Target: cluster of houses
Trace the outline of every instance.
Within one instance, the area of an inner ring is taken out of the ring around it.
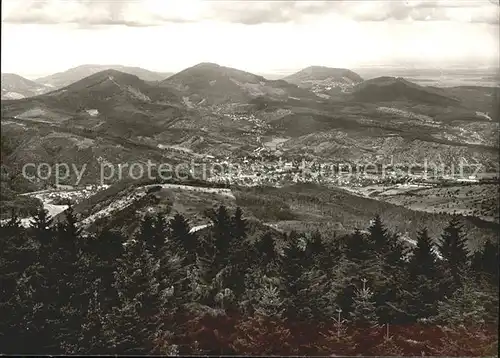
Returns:
[[[252,186],[257,185],[274,185],[279,186],[291,183],[314,183],[326,185],[354,186],[358,187],[376,184],[417,184],[422,183],[435,184],[445,182],[466,182],[473,183],[481,180],[475,175],[467,175],[462,177],[422,171],[405,172],[397,168],[386,168],[382,171],[375,171],[365,170],[361,167],[356,169],[356,167],[333,162],[320,163],[300,158],[278,157],[279,151],[275,151],[264,146],[256,149],[251,154],[234,159],[229,157],[221,160],[214,159],[213,163],[217,164],[220,168],[226,168],[214,174],[209,180],[216,182],[221,182]]]

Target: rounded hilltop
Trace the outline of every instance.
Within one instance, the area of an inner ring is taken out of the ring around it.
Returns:
[[[359,83],[363,81],[363,78],[358,74],[348,69],[342,68],[334,68],[323,66],[310,66],[284,78],[288,82],[293,83],[299,85],[304,82],[313,81],[319,81],[328,80],[345,83]]]

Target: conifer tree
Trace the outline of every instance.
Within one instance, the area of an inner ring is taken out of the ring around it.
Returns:
[[[0,331],[17,335],[17,339],[10,339],[7,346],[19,342],[30,342],[29,346],[23,343],[16,349],[15,353],[34,354],[48,352],[47,348],[55,345],[53,333],[47,323],[49,308],[53,303],[53,297],[55,285],[49,286],[46,267],[50,264],[52,249],[45,249],[51,247],[55,238],[55,232],[49,227],[51,220],[45,211],[39,210],[32,221],[26,237],[23,229],[16,226],[17,218],[11,219],[6,233],[1,235],[3,244],[7,244],[7,248],[1,248],[0,251],[8,257],[15,252],[17,257],[15,259],[16,267],[6,268],[1,267],[1,272],[15,276],[17,282],[14,293],[15,299],[9,302],[18,306],[20,315],[16,317],[13,312],[5,315],[0,313],[0,317],[7,317],[18,322],[15,324],[9,324],[9,319],[4,319],[2,322],[12,326],[7,330],[0,329]],[[6,284],[0,283],[0,287],[10,287]],[[4,292],[1,297],[8,297]],[[14,240],[8,239],[11,234]],[[10,252],[9,247],[15,250]],[[16,333],[16,328],[21,329]],[[52,351],[56,351],[54,347]]]
[[[389,236],[387,230],[384,226],[381,219],[378,213],[373,220],[372,223],[368,229],[370,237],[370,241],[375,251],[380,254],[384,254],[388,251],[389,247],[388,248]]]
[[[78,345],[78,333],[83,323],[83,312],[87,312],[90,295],[88,288],[88,277],[82,259],[82,251],[81,228],[78,228],[76,216],[71,205],[65,212],[65,221],[58,226],[52,248],[53,255],[50,259],[49,278],[49,287],[56,289],[51,293],[55,296],[54,309],[51,313],[50,318],[56,339],[59,344],[58,350],[67,354],[76,353]]]
[[[47,279],[46,275],[48,274],[47,267],[50,263],[50,258],[52,254],[56,232],[52,226],[53,222],[52,218],[48,215],[48,211],[42,208],[43,209],[38,210],[36,214],[30,222],[30,232],[31,236],[37,244],[38,248],[37,253],[37,263],[30,269],[30,274],[37,278],[36,285],[41,292]]]
[[[247,220],[243,218],[243,212],[240,207],[237,207],[234,214],[231,218],[231,226],[232,244],[229,250],[229,256],[228,258],[231,264],[235,264],[241,266],[246,266],[247,262],[247,258],[246,251],[249,247],[247,240],[246,242],[247,237],[248,225]]]
[[[464,325],[469,327],[480,326],[484,324],[486,315],[485,303],[488,299],[485,293],[470,279],[466,279],[461,287],[456,290],[451,297],[446,298],[438,303],[437,313],[431,320],[439,324],[444,324],[453,327]]]
[[[468,259],[468,251],[466,245],[466,239],[463,233],[458,217],[453,217],[446,228],[445,228],[441,237],[441,241],[438,247],[440,253],[443,258],[443,268],[446,275],[450,277],[450,282],[442,282],[448,288],[447,292],[448,296],[453,293],[454,290],[460,287],[467,269]]]
[[[213,304],[214,292],[214,280],[220,272],[219,266],[216,262],[216,252],[212,231],[208,230],[205,235],[199,238],[198,252],[195,263],[188,271],[188,281],[191,288],[191,295],[193,300],[201,304],[208,305]],[[221,275],[219,275],[219,283],[220,281]]]
[[[147,354],[152,352],[157,335],[162,335],[163,329],[161,318],[161,299],[157,277],[158,264],[146,248],[146,243],[141,240],[128,244],[123,256],[119,259],[115,279],[115,286],[118,292],[119,300],[119,305],[114,307],[112,311],[108,316],[106,322],[107,337],[115,354]]]
[[[365,328],[371,328],[378,327],[378,319],[376,314],[376,310],[375,303],[373,298],[374,294],[366,284],[367,280],[363,279],[361,288],[355,291],[354,302],[354,310],[350,314],[351,320],[358,326]]]
[[[313,321],[319,323],[328,323],[333,315],[333,309],[335,304],[335,300],[337,296],[336,285],[331,282],[331,276],[318,269],[318,268],[314,266],[305,270],[300,278],[301,288],[298,293],[297,302],[301,304],[299,310],[300,316],[309,322]]]
[[[369,241],[365,237],[357,228],[352,235],[347,235],[343,240],[345,243],[345,247],[344,251],[347,258],[354,261],[359,262],[364,262],[370,258],[370,252],[372,245],[369,245]]]
[[[352,331],[349,327],[351,322],[347,319],[341,308],[336,308],[336,313],[332,318],[332,324],[328,326],[328,330],[322,334],[322,338],[319,343],[319,351],[321,355],[326,355],[330,356],[333,354],[339,356],[346,356],[353,355],[356,350],[356,342],[353,340]]]
[[[476,274],[479,278],[483,278],[495,285],[498,283],[499,273],[499,253],[498,246],[494,244],[491,240],[487,240],[481,249],[474,253],[473,258],[471,265]]]
[[[376,287],[377,292],[375,299],[377,306],[377,314],[380,320],[385,323],[396,324],[406,324],[409,318],[403,303],[403,293],[401,289],[406,282],[407,270],[407,264],[404,258],[406,255],[404,246],[398,236],[390,233],[386,231],[387,243],[387,250],[381,258],[381,274],[377,279]]]
[[[137,240],[145,241],[146,247],[150,252],[155,252],[155,245],[157,244],[154,239],[155,237],[154,219],[150,214],[146,214],[143,218],[140,224],[139,231],[137,236]]]
[[[160,267],[159,271],[161,287],[162,292],[171,292],[173,289],[173,298],[179,305],[190,301],[195,295],[190,289],[190,285],[194,284],[193,277],[194,272],[200,273],[196,265],[197,258],[200,247],[196,233],[189,232],[191,229],[188,221],[181,214],[177,214],[168,222],[167,247],[168,255],[164,255],[160,261]]]
[[[229,287],[235,296],[237,301],[244,292],[244,282],[243,282],[246,270],[248,270],[248,266],[254,262],[251,261],[252,257],[252,248],[247,239],[247,222],[243,217],[243,213],[241,208],[237,207],[234,214],[231,218],[231,236],[232,234],[231,246],[228,251],[227,263],[231,266],[228,278]]]
[[[426,319],[436,314],[437,303],[440,298],[439,281],[437,262],[437,258],[435,254],[433,244],[426,227],[417,234],[417,242],[409,261],[408,275],[405,284],[407,296],[406,302],[406,311],[415,319]]]
[[[276,261],[278,257],[275,246],[274,238],[270,232],[265,232],[255,244],[255,247],[258,254],[259,260],[262,264],[263,267],[267,267],[271,263]]]
[[[387,332],[374,347],[371,351],[371,354],[379,356],[405,356],[404,350],[399,341],[397,336],[390,335],[388,331],[390,326],[386,324],[384,328]]]
[[[159,213],[154,217],[152,224],[152,233],[150,249],[151,253],[157,258],[161,258],[165,255],[171,254],[171,252],[167,252],[167,248],[166,241],[168,233],[168,224],[163,214]]]
[[[380,328],[378,324],[378,319],[376,313],[376,307],[374,299],[374,294],[366,284],[367,280],[362,278],[362,287],[355,291],[353,310],[350,314],[350,317],[354,327],[353,338],[357,345],[356,349],[358,354],[366,355],[370,355],[372,348],[377,345],[377,340],[380,334]]]
[[[235,286],[241,285],[241,281],[242,277],[234,277],[240,275],[237,265],[231,258],[234,254],[234,246],[235,242],[233,234],[231,217],[228,212],[225,206],[222,205],[216,210],[207,211],[207,216],[211,219],[212,223],[211,229],[202,242],[200,242],[200,248],[202,252],[197,263],[198,268],[201,274],[198,286],[203,287],[205,304],[218,309],[225,310],[229,305],[231,309],[235,303]]]
[[[282,318],[285,311],[284,301],[282,297],[282,293],[276,286],[271,283],[266,283],[265,280],[256,293],[256,301],[254,305],[254,312],[269,317],[278,318]]]
[[[34,239],[39,242],[42,248],[46,248],[50,243],[50,241],[53,237],[53,232],[51,227],[53,222],[53,220],[46,209],[40,208],[30,222],[30,228]]]
[[[168,239],[173,253],[177,253],[186,258],[188,264],[194,263],[195,261],[198,248],[196,236],[194,233],[190,233],[191,228],[188,221],[181,214],[176,214],[169,222]]]
[[[401,301],[401,295],[400,288],[406,274],[406,264],[404,260],[405,253],[404,248],[398,236],[388,231],[385,227],[379,215],[377,215],[368,229],[370,246],[373,248],[375,255],[370,254],[368,260],[360,265],[365,267],[364,274],[373,280],[374,289],[376,293],[374,297],[377,309],[377,314],[380,320],[385,323],[396,323],[406,319],[406,313],[400,309]]]
[[[211,214],[212,226],[213,238],[215,247],[217,251],[216,255],[217,255],[216,261],[219,265],[227,259],[233,242],[233,237],[231,231],[232,226],[230,217],[226,207],[222,205]]]
[[[16,295],[26,309],[20,321],[24,327],[24,338],[29,341],[31,345],[24,345],[20,351],[29,354],[41,353],[48,354],[68,354],[77,352],[79,331],[82,323],[82,314],[86,308],[85,276],[81,266],[80,257],[81,246],[80,240],[80,231],[77,227],[76,218],[70,206],[66,213],[66,221],[58,224],[56,230],[50,229],[50,219],[45,211],[39,211],[31,223],[30,233],[37,245],[30,245],[32,264],[23,270],[17,269],[19,277]],[[25,253],[21,257],[28,257]]]
[[[15,332],[17,327],[21,328],[16,338],[22,343],[17,349],[15,353],[34,354],[59,351],[53,329],[48,323],[48,320],[51,316],[47,313],[50,313],[49,306],[54,299],[51,295],[53,295],[53,288],[46,285],[46,281],[39,263],[35,262],[32,266],[28,267],[21,275],[17,283],[16,298],[16,302],[22,313],[18,318],[17,325],[12,325],[7,332]],[[30,342],[29,346],[23,342]],[[16,317],[11,314],[10,318]],[[10,343],[16,342],[14,340]]]
[[[187,274],[180,269],[183,264],[182,260],[185,259],[184,250],[180,252],[177,245],[172,242],[167,243],[167,238],[174,241],[178,244],[185,244],[187,237],[191,235],[186,220],[181,216],[177,216],[172,219],[173,227],[169,230],[168,224],[163,215],[159,213],[154,217],[146,215],[141,223],[141,227],[137,237],[138,242],[144,241],[146,245],[145,248],[151,256],[151,260],[158,266],[155,270],[158,284],[158,294],[160,298],[161,304],[164,310],[169,309],[169,316],[174,315],[174,301],[172,297],[175,293],[176,302],[180,304],[182,300],[183,285]],[[166,316],[161,319],[167,320]]]
[[[98,301],[94,305],[99,308],[106,315],[112,307],[118,304],[118,294],[114,286],[115,278],[115,272],[117,269],[118,261],[124,253],[124,248],[125,238],[118,232],[106,229],[98,233],[95,238],[87,238],[88,245],[87,258],[87,269],[91,279],[92,294],[91,298]]]
[[[299,298],[298,294],[303,288],[303,281],[302,276],[307,270],[313,266],[314,260],[312,253],[312,250],[308,250],[308,246],[312,239],[312,236],[307,233],[300,233],[293,230],[288,234],[284,234],[283,241],[285,245],[281,244],[281,249],[279,255],[276,251],[276,247],[274,250],[278,257],[280,262],[280,267],[282,279],[282,282],[286,290],[288,298],[287,299],[289,306],[288,314],[292,313],[293,311],[292,307],[297,306]]]
[[[333,292],[335,292],[335,303],[333,307],[335,309],[342,309],[346,318],[349,318],[354,309],[354,298],[356,294],[360,276],[364,278],[364,268],[358,264],[349,260],[343,254],[339,261],[330,272],[331,282]]]
[[[237,354],[258,355],[270,355],[291,354],[293,351],[290,343],[291,335],[290,331],[286,326],[286,319],[284,318],[285,304],[284,300],[278,287],[270,283],[262,282],[263,284],[258,290],[254,291],[253,315],[248,318],[243,318],[236,326],[235,340],[232,345]]]
[[[341,240],[324,240],[319,232],[292,232],[282,238],[268,231],[252,242],[248,223],[239,207],[232,215],[223,205],[208,213],[213,224],[200,235],[191,233],[188,221],[179,214],[167,223],[163,215],[145,217],[135,238],[125,248],[122,234],[108,230],[93,235],[82,231],[71,205],[66,212],[66,219],[57,223],[42,209],[36,213],[28,229],[22,228],[16,215],[0,226],[0,353],[41,354],[188,354],[198,339],[202,351],[214,354],[292,354],[383,355],[424,354],[482,356],[495,354],[498,295],[498,249],[489,241],[476,253],[469,268],[465,238],[458,220],[454,218],[444,231],[439,248],[442,259],[436,253],[426,228],[418,232],[416,245],[408,256],[402,240],[388,230],[377,215],[366,235],[357,230]],[[359,290],[359,277],[365,277]],[[468,276],[470,266],[475,275]],[[324,332],[323,338],[318,338],[319,331]]]
[[[499,255],[498,246],[492,243],[492,241],[487,241],[480,250],[476,251],[473,257],[472,264],[472,269],[474,273],[474,278],[477,283],[479,289],[487,295],[484,303],[487,314],[485,319],[487,324],[491,324],[495,325],[498,323],[499,305],[499,288],[498,284],[499,280]]]
[[[324,252],[321,256],[318,264],[320,269],[325,272],[329,272],[341,259],[344,254],[344,238],[339,238],[335,237],[335,238],[327,240],[323,244],[324,248]]]
[[[66,240],[76,245],[82,231],[82,229],[78,227],[78,220],[77,216],[74,211],[73,206],[70,204],[64,212],[65,216],[65,221],[59,227],[62,231],[59,232],[61,239]]]
[[[307,260],[318,264],[325,253],[325,246],[322,239],[321,234],[316,230],[313,234],[307,237],[306,248],[306,254]]]
[[[431,238],[429,237],[427,228],[423,228],[422,230],[418,232],[416,246],[413,250],[412,255],[409,261],[409,272],[412,278],[422,274],[430,278],[434,277],[436,273],[437,269],[436,264],[437,259],[434,250],[434,246]]]
[[[434,350],[433,354],[440,355],[469,356],[485,356],[496,355],[498,342],[497,322],[492,326],[486,325],[486,320],[488,316],[485,305],[489,298],[471,279],[466,279],[458,289],[449,297],[439,303],[436,316],[432,317],[431,321],[440,327],[440,340],[433,345]]]
[[[299,294],[303,287],[302,274],[303,276],[306,257],[303,248],[305,245],[304,239],[300,237],[290,235],[288,243],[284,250],[284,255],[282,259],[282,269],[283,287],[286,288],[287,294],[287,318],[292,319],[298,319],[301,315],[303,309],[307,307],[302,306],[303,303]]]
[[[106,326],[105,320],[109,314],[102,310],[100,301],[103,301],[103,297],[99,297],[99,293],[96,289],[90,299],[87,312],[85,312],[82,326],[79,335],[77,354],[81,354],[92,355],[92,354],[97,355],[111,354],[112,351],[107,338],[105,330]]]
[[[26,347],[23,342],[28,336],[25,331],[26,326],[23,324],[25,312],[28,302],[19,296],[20,284],[23,280],[23,273],[32,263],[33,257],[27,250],[27,245],[24,231],[20,225],[20,221],[14,211],[6,224],[3,224],[0,229],[0,318],[0,352],[6,354],[15,354],[21,352],[26,352]]]
[[[246,238],[247,230],[247,222],[243,217],[243,213],[240,207],[237,207],[234,214],[231,219],[232,231],[233,237],[234,235],[235,240],[239,241],[244,239]]]

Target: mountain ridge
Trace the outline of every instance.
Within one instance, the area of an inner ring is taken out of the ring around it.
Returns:
[[[285,77],[282,79],[285,81],[311,91],[320,97],[327,99],[334,98],[350,92],[354,86],[362,82],[363,78],[358,74],[348,69],[342,68],[334,68],[322,66],[309,66],[295,73]]]
[[[352,98],[358,101],[371,102],[388,102],[402,99],[419,102],[444,106],[453,105],[460,105],[460,99],[454,97],[448,94],[443,90],[430,87],[421,86],[407,80],[402,77],[382,76],[364,81],[353,88],[352,94]]]
[[[2,95],[2,100],[17,99],[25,98],[34,96],[48,92],[51,89],[46,86],[40,84],[34,81],[25,78],[17,74],[13,73],[1,73]]]
[[[205,103],[209,105],[215,105],[231,103],[247,104],[253,99],[261,96],[265,96],[274,100],[285,101],[290,98],[313,99],[319,99],[312,93],[287,82],[282,80],[268,80],[262,76],[234,68],[222,66],[214,63],[204,62],[185,69],[168,78],[161,82],[161,86],[166,86],[174,88],[182,93],[188,98],[190,102],[195,102],[199,104]]]
[[[108,69],[113,69],[130,74],[135,75],[145,81],[149,81],[153,82],[160,81],[172,75],[172,73],[164,72],[157,72],[138,67],[119,65],[107,65],[85,64],[73,68],[36,79],[35,82],[51,86],[55,89],[60,89],[91,75]]]
[[[282,79],[295,84],[300,84],[306,81],[314,80],[318,80],[335,79],[342,82],[349,84],[351,82],[362,82],[363,78],[358,74],[351,70],[343,68],[335,68],[323,66],[309,66],[293,74],[287,76]]]

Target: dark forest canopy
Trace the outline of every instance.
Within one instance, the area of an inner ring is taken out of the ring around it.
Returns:
[[[38,211],[29,228],[23,229],[15,216],[1,227],[0,254],[0,340],[1,354],[152,354],[171,355],[184,354],[293,355],[456,355],[478,356],[493,355],[497,352],[498,252],[496,244],[488,242],[474,254],[467,252],[463,230],[454,218],[445,229],[440,238],[431,238],[425,228],[420,231],[415,247],[405,246],[376,216],[366,232],[357,231],[341,237],[328,238],[318,232],[280,234],[271,230],[254,240],[249,237],[249,224],[239,208],[232,212],[223,206],[206,213],[212,224],[208,229],[192,233],[189,222],[180,214],[167,221],[163,216],[145,216],[135,237],[130,237],[108,230],[89,236],[83,236],[71,207],[66,212],[66,220],[55,224],[43,209]]]

